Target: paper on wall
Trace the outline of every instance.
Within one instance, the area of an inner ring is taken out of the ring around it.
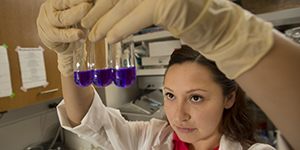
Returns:
[[[8,57],[7,50],[4,46],[0,46],[0,79],[0,97],[4,97],[11,96],[12,94],[11,78],[10,74],[10,70]]]
[[[44,51],[42,47],[36,48],[25,48],[17,47],[16,51],[18,52],[20,65],[21,71],[22,82],[23,86],[22,85],[21,89],[26,92],[28,90],[26,89],[47,85],[48,83],[46,80],[46,73],[44,61],[43,51]]]

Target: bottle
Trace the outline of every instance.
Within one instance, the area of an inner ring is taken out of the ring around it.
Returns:
[[[127,49],[125,49],[124,52],[121,57],[122,62],[122,66],[123,68],[128,67],[130,67],[127,65],[131,64],[128,62],[130,61],[130,57],[129,50]]]
[[[114,77],[113,81],[116,86],[120,88],[125,88],[133,85],[136,79],[136,70],[135,65],[134,48],[133,37],[132,35],[114,45],[110,45],[110,49],[114,51],[115,54],[114,59]]]
[[[74,79],[75,83],[79,86],[82,87],[88,86],[92,84],[93,78],[93,63],[91,58],[93,57],[93,54],[90,53],[90,50],[86,50],[86,46],[85,44],[81,45],[78,45],[76,42],[75,45],[75,49],[73,52],[73,61]],[[74,28],[78,28],[77,26],[79,25],[75,24],[74,27]],[[85,42],[86,39],[82,39],[80,40],[84,40],[80,43]]]

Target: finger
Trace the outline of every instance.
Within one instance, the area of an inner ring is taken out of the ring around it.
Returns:
[[[114,6],[118,1],[119,0],[97,0],[95,4],[91,10],[89,12],[81,21],[81,25],[85,28],[92,28],[98,20]]]
[[[84,33],[82,30],[73,28],[66,29],[58,28],[52,26],[46,23],[41,22],[43,23],[38,24],[39,28],[39,32],[41,32],[43,37],[45,37],[46,40],[50,42],[60,42],[64,43],[75,42],[84,37]]]
[[[100,40],[104,38],[109,30],[118,22],[125,16],[131,12],[138,4],[141,1],[139,0],[123,0],[121,1],[120,1],[107,13],[95,24],[92,30],[89,35],[89,37],[90,41],[94,41],[95,42]]]
[[[153,25],[153,15],[154,13],[157,0],[145,0],[137,7],[113,27],[108,33],[106,37],[106,39],[108,43],[113,44],[121,40],[138,31],[151,25]]]
[[[52,0],[52,4],[53,8],[60,11],[70,8],[79,4],[83,2],[87,2],[89,3],[94,1],[92,0]]]
[[[45,9],[41,7],[39,15],[37,19],[37,24],[39,35],[42,37],[43,41],[56,42],[64,42],[75,41],[82,37],[82,33],[77,33],[79,32],[83,32],[79,30],[81,29],[72,30],[74,29],[68,29],[68,30],[64,28],[57,28],[51,25],[51,24],[47,18],[47,14]],[[76,36],[77,34],[77,38]],[[65,31],[66,30],[68,31]]]
[[[79,29],[72,28],[68,29],[63,29],[53,28],[50,30],[43,30],[44,37],[45,36],[48,40],[49,42],[56,43],[54,42],[67,43],[76,42],[83,38],[85,36],[83,31]]]
[[[54,38],[54,42],[62,42],[67,43],[76,42],[80,40],[82,38],[84,38],[84,32],[82,30],[73,28],[67,29],[60,29],[54,28],[57,30],[53,30],[53,36],[54,34],[56,38]]]
[[[55,28],[51,33],[47,32],[44,31],[46,30],[39,30],[39,35],[44,44],[49,48],[58,52],[65,50],[65,47],[60,47],[65,45],[62,43],[67,43],[76,42],[80,40],[84,36],[82,31],[78,29],[59,29]]]
[[[73,7],[72,7],[69,9],[62,11],[56,11],[53,13],[48,13],[48,19],[51,24],[56,27],[65,27],[70,26],[76,23],[80,22],[80,21],[88,12],[92,7],[93,6],[89,3],[81,3],[77,5]]]

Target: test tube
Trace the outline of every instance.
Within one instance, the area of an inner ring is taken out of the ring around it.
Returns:
[[[106,52],[100,50],[95,51],[94,57],[95,59],[95,67],[93,77],[94,77],[93,82],[94,85],[98,87],[105,87],[111,84],[113,80],[114,77],[113,72],[113,51],[112,51],[108,49],[107,53],[104,53]],[[95,44],[91,42],[91,48],[92,46],[95,50]],[[106,61],[103,61],[104,60]]]
[[[75,47],[76,47],[74,51],[73,52],[73,62],[74,76],[74,80],[76,84],[80,87],[83,87],[91,85],[93,81],[93,63],[91,58],[93,58],[93,51],[92,53],[90,52],[91,48],[90,49],[86,49],[85,44],[79,45],[76,42],[75,45],[76,43]],[[78,28],[77,26],[79,25],[75,24],[74,27],[74,28]],[[80,42],[85,42],[86,40],[87,39],[82,39],[80,40],[84,40]],[[82,46],[84,47],[79,47]]]
[[[114,53],[114,77],[113,81],[116,86],[120,88],[125,88],[130,86],[133,85],[136,79],[136,74],[134,50],[133,35],[130,35],[130,36],[120,42],[117,43],[113,45],[110,45],[110,51],[111,49]]]

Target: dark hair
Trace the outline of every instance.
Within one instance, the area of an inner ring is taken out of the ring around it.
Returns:
[[[235,102],[232,107],[228,109],[224,109],[222,121],[220,126],[219,131],[230,139],[240,142],[245,149],[256,142],[254,137],[255,131],[254,123],[250,117],[250,114],[246,106],[246,98],[245,93],[238,85],[235,80],[229,79],[217,68],[216,64],[212,61],[207,59],[198,52],[194,50],[187,46],[182,46],[182,48],[174,51],[170,57],[170,60],[166,72],[168,71],[168,68],[175,64],[182,64],[186,62],[194,62],[206,67],[212,72],[214,81],[221,86],[224,96],[229,96],[229,94],[236,90],[236,98]]]

